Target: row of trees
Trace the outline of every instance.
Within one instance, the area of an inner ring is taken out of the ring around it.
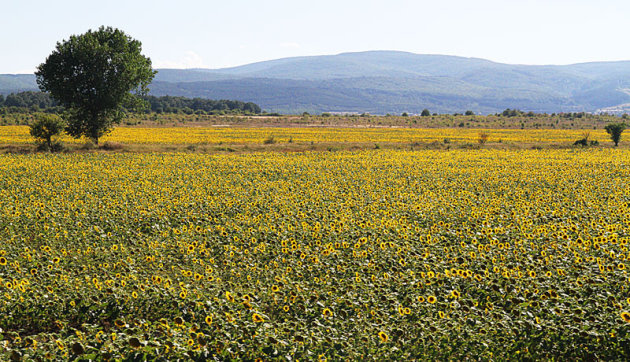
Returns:
[[[246,102],[231,100],[213,100],[198,98],[191,98],[168,96],[157,97],[153,96],[148,96],[143,98],[149,103],[151,111],[158,113],[183,113],[190,114],[197,113],[210,114],[222,112],[233,113],[258,114],[263,110],[256,104],[251,102]]]
[[[54,109],[56,110],[58,105],[48,94],[42,92],[26,91],[28,92],[11,93],[5,97],[0,94],[0,107],[5,108],[11,108],[17,111],[19,111],[27,109],[33,111],[48,111]]]
[[[154,96],[146,96],[141,98],[149,105],[141,111],[145,112],[168,113],[201,114],[228,114],[232,113],[247,114],[257,114],[261,113],[261,109],[256,103],[231,100],[213,100],[198,98],[191,98],[167,96],[158,97]],[[47,93],[41,92],[28,91],[28,92],[11,93],[5,97],[0,94],[0,113],[42,112],[51,113],[60,113],[63,109]]]

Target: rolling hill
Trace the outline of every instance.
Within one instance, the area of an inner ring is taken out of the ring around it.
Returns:
[[[317,112],[367,112],[377,114],[409,112],[418,113],[426,107],[434,112],[449,113],[470,110],[481,113],[494,113],[510,108],[539,112],[593,112],[610,109],[625,111],[630,100],[630,61],[585,63],[561,66],[554,65],[542,66],[501,64],[482,59],[437,55],[425,55],[392,51],[370,51],[334,55],[286,58],[221,69],[160,69],[151,87],[152,95],[169,95],[218,99],[235,99],[257,103],[265,110],[284,113]],[[0,93],[36,89],[33,75],[0,75]]]

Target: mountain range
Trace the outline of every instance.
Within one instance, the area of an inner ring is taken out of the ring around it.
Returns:
[[[450,113],[471,110],[477,113],[494,113],[509,108],[538,112],[622,112],[630,110],[630,61],[580,63],[571,65],[518,65],[498,63],[482,59],[440,55],[426,55],[394,51],[370,51],[333,55],[286,58],[221,69],[159,69],[151,87],[151,94],[237,100],[253,102],[270,112],[292,113],[349,112],[380,114],[419,113],[426,108],[433,112]],[[33,75],[0,75],[0,94],[37,89]]]

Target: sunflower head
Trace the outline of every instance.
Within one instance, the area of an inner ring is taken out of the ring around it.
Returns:
[[[387,334],[385,332],[381,331],[378,334],[378,336],[380,340],[382,343],[386,343],[387,342],[389,338]]]

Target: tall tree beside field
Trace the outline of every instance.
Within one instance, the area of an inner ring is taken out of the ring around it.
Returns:
[[[73,35],[69,39],[57,43],[56,48],[43,64],[39,65],[35,74],[40,89],[45,92],[67,109],[66,116],[68,122],[67,133],[77,138],[86,136],[98,144],[98,139],[111,130],[114,124],[118,124],[125,117],[125,109],[138,109],[147,106],[140,96],[146,96],[150,84],[156,72],[152,70],[151,60],[141,54],[141,43],[127,35],[123,31],[110,27],[101,27],[96,31],[91,30],[81,35]]]
[[[608,134],[609,134],[611,139],[614,143],[616,148],[617,145],[618,147],[619,140],[620,142],[622,132],[626,129],[626,124],[624,123],[612,123],[607,125],[606,125],[605,129]]]

